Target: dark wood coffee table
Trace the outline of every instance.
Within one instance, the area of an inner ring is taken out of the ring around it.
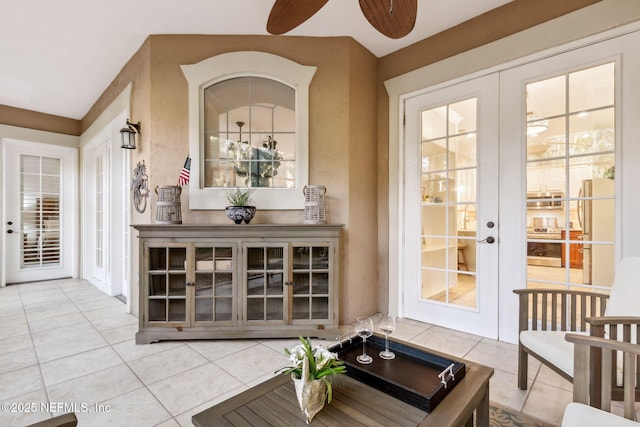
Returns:
[[[312,421],[311,425],[326,426],[423,426],[443,427],[448,426],[474,426],[483,427],[489,427],[489,381],[494,369],[482,365],[429,350],[432,353],[465,363],[466,375],[430,414],[345,375],[334,379],[333,398]],[[298,405],[293,384],[289,376],[279,375],[193,416],[192,421],[196,427],[223,426],[282,426],[306,426],[305,418]]]

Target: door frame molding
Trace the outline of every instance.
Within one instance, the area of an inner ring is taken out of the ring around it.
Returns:
[[[497,41],[426,66],[387,80],[384,84],[388,94],[389,115],[388,140],[388,178],[388,276],[386,280],[388,284],[388,312],[393,315],[403,317],[403,288],[400,284],[405,282],[402,265],[404,257],[403,236],[404,223],[399,207],[404,206],[403,181],[405,138],[404,120],[406,99],[489,74],[499,72],[640,30],[640,21],[612,29],[619,22],[628,22],[629,16],[608,14],[611,20],[603,19],[601,8],[594,7],[580,12],[588,16],[589,25],[575,25],[574,13],[567,15]],[[529,52],[523,52],[522,46],[528,46]],[[558,35],[550,39],[549,34]]]

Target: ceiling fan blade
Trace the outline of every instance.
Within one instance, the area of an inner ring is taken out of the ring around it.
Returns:
[[[397,39],[406,36],[414,28],[417,14],[417,0],[359,0],[360,7],[364,15],[371,25],[381,33],[390,38]]]
[[[271,34],[278,35],[283,34],[295,28],[304,22],[312,16],[326,4],[329,0],[276,0],[271,10],[267,24],[267,31]]]

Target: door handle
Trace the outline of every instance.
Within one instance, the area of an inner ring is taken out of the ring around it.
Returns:
[[[496,239],[492,236],[488,236],[487,238],[481,240],[477,240],[478,243],[483,243],[485,242],[491,244],[495,243]]]

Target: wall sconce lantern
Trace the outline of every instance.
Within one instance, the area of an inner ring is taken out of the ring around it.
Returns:
[[[121,148],[126,149],[136,149],[136,134],[140,134],[140,121],[136,124],[131,122],[127,118],[126,126],[120,130],[121,135],[122,139],[122,144]]]

